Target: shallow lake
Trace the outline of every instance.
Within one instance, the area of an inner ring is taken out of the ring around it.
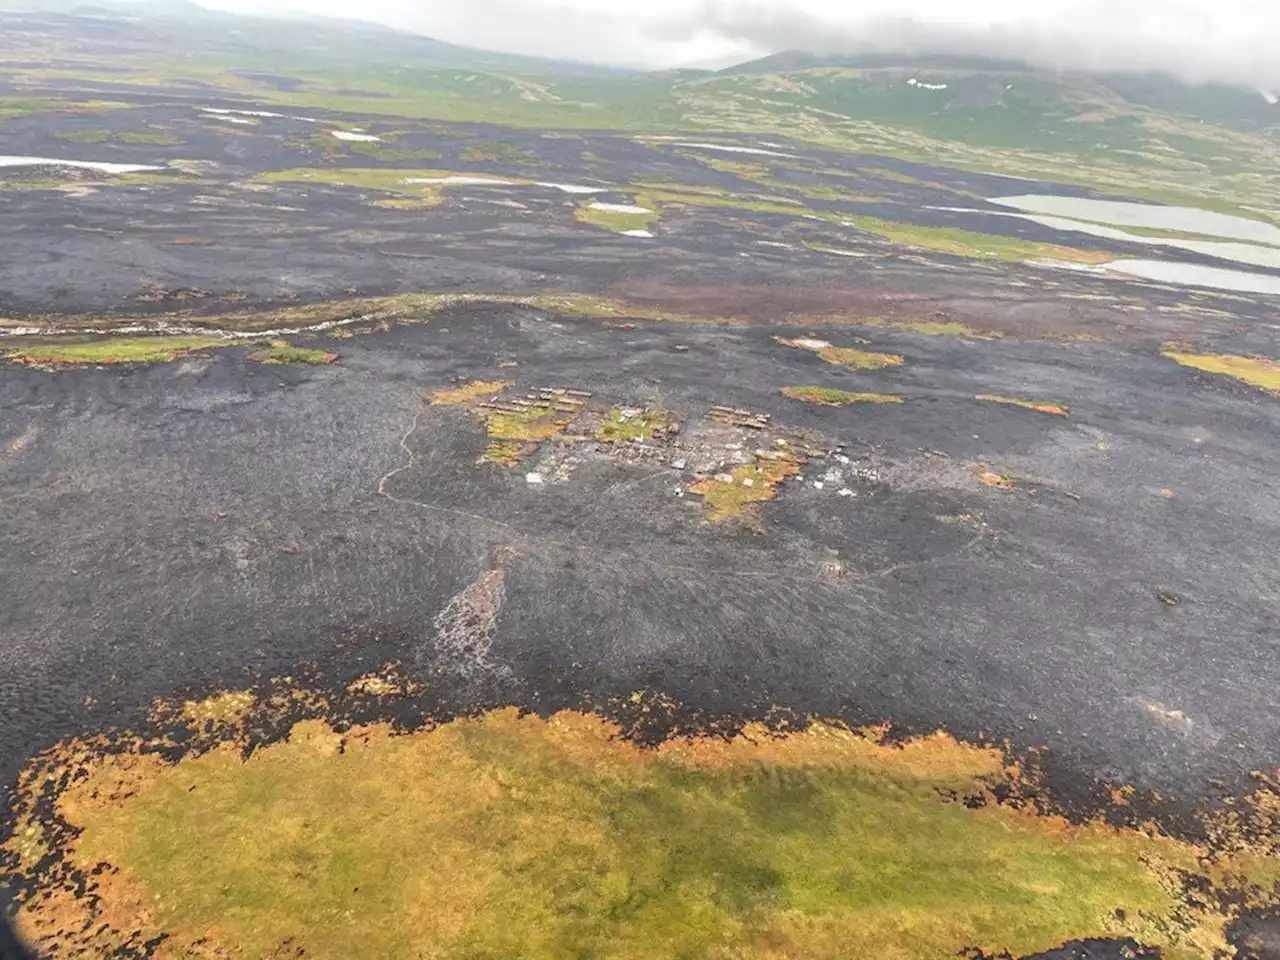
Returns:
[[[1280,277],[1171,261],[1137,260],[1118,260],[1105,265],[1106,270],[1144,279],[1175,284],[1196,286],[1236,292],[1280,295]]]
[[[1031,194],[992,199],[988,202],[1029,213],[1072,218],[1117,226],[1166,230],[1280,246],[1280,227],[1266,222],[1192,208],[1061,196]]]

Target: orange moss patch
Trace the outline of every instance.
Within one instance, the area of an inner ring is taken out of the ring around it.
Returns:
[[[842,391],[838,389],[813,386],[792,386],[782,388],[782,393],[789,398],[813,404],[829,406],[844,406],[862,403],[879,404],[901,404],[905,401],[900,396],[875,393]]]
[[[182,704],[181,712],[184,718],[196,729],[204,728],[207,724],[222,725],[230,725],[239,723],[251,713],[255,705],[255,697],[246,691],[222,692],[200,701],[189,701]]]
[[[483,381],[477,380],[458,387],[437,389],[430,394],[430,402],[434,405],[457,405],[470,404],[477,401],[491,399],[511,385],[510,381],[499,380],[495,381]]]
[[[974,399],[984,402],[989,402],[1020,407],[1037,412],[1065,417],[1069,415],[1068,409],[1060,405],[1049,403],[1016,399],[997,395],[977,395]]]
[[[1012,491],[1016,488],[1014,482],[1006,475],[988,470],[985,465],[979,465],[978,470],[978,478],[984,485],[1006,491]]]

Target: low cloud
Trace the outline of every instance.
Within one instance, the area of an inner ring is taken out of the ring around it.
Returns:
[[[729,0],[457,0],[365,0],[358,15],[449,41],[520,53],[637,66],[662,67],[699,62],[720,64],[793,49],[825,54],[954,55],[1013,60],[1056,70],[1164,72],[1194,83],[1223,82],[1280,90],[1280,5],[1271,0],[993,0]],[[200,0],[210,5],[256,12],[286,8],[332,15],[352,15],[348,0]]]
[[[878,11],[833,9],[830,4],[739,0],[709,0],[678,17],[652,26],[656,35],[667,40],[698,33],[772,52],[795,50],[831,55],[946,55],[1008,60],[1054,69],[1093,72],[1166,73],[1193,83],[1219,82],[1280,89],[1280,11],[1244,0],[1184,3],[1155,0],[1040,4],[1040,15],[996,15],[1008,4],[986,3],[988,19],[982,19],[983,3],[969,5],[964,15],[889,15]],[[928,3],[902,3],[895,7],[930,7]]]

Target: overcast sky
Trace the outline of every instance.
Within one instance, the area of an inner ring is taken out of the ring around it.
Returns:
[[[724,64],[787,49],[845,52],[969,53],[1017,57],[1053,67],[1163,69],[1193,80],[1225,80],[1280,88],[1280,1],[1272,0],[846,0],[412,0],[199,0],[206,6],[243,11],[285,10],[374,20],[446,40],[498,50],[635,66],[662,67],[691,64]]]

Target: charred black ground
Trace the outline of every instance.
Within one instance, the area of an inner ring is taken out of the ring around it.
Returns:
[[[402,292],[609,295],[632,309],[605,319],[523,303],[471,303],[345,339],[303,334],[292,342],[340,354],[335,366],[260,366],[238,344],[157,365],[48,370],[0,366],[0,670],[0,779],[10,784],[28,758],[67,735],[144,726],[151,704],[299,676],[336,689],[393,661],[424,686],[403,724],[512,704],[540,713],[579,707],[623,719],[637,690],[679,706],[630,728],[642,740],[784,714],[890,724],[901,735],[938,730],[1034,752],[1055,806],[1084,816],[1102,807],[1106,784],[1135,786],[1170,827],[1192,830],[1192,812],[1248,790],[1279,763],[1280,597],[1274,546],[1280,539],[1280,408],[1274,395],[1180,367],[1160,354],[1170,340],[1228,353],[1276,356],[1273,300],[1127,282],[1028,262],[971,258],[894,243],[849,226],[842,216],[989,231],[992,222],[941,210],[1024,189],[1005,178],[792,146],[812,170],[736,155],[771,167],[764,185],[663,143],[610,134],[543,135],[475,124],[368,121],[307,110],[326,124],[274,118],[240,126],[169,97],[99,116],[47,113],[3,120],[6,153],[133,163],[208,162],[119,180],[52,167],[4,171],[0,311],[13,334],[107,328],[136,318],[205,324],[227,314]],[[591,393],[594,405],[661,408],[697,425],[717,406],[748,410],[809,434],[826,453],[746,523],[710,524],[673,455],[639,460],[584,456],[559,483],[546,446],[513,469],[476,463],[487,447],[484,424],[466,411],[429,405],[429,392],[477,380],[509,380],[517,392],[555,386]],[[432,655],[435,617],[501,555],[506,597],[484,663],[439,663]],[[375,206],[395,191],[260,176],[299,168],[445,172],[528,180],[517,189],[445,184],[439,208]],[[582,201],[629,204],[683,184],[685,201],[664,201],[655,240],[616,236],[573,219]],[[802,336],[903,357],[900,367],[854,372],[778,341]],[[897,396],[903,403],[824,408],[782,395],[797,384]],[[771,203],[804,201],[797,213],[687,203],[690,187]],[[175,138],[177,145],[78,141],[65,135],[103,128]],[[1007,220],[1007,236],[1050,245],[1080,244],[1079,236]],[[845,169],[843,200],[795,194],[788,185],[836,183],[822,168]],[[322,132],[358,125],[383,138],[369,154]],[[1065,418],[974,398],[986,395],[1063,405]],[[1047,957],[1118,957],[1123,947],[1079,944]],[[1089,241],[1092,252],[1138,255],[1124,244]],[[939,336],[926,325],[963,324],[968,333]],[[596,195],[569,194],[556,183],[598,187]],[[411,165],[380,150],[417,151]]]

